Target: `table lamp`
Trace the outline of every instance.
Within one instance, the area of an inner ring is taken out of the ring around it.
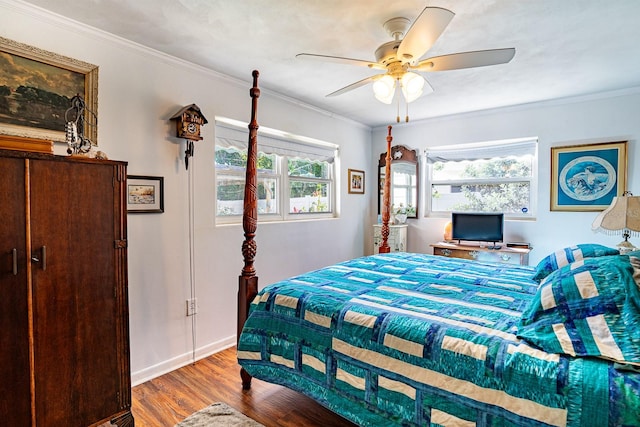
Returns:
[[[592,230],[612,235],[618,234],[622,234],[625,239],[616,246],[622,253],[628,252],[637,249],[628,239],[632,235],[636,237],[640,235],[640,197],[633,196],[631,192],[625,191],[622,196],[614,197],[610,206],[599,214],[594,221],[592,225]]]

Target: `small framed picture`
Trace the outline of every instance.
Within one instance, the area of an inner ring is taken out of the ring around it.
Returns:
[[[627,141],[617,142],[592,144],[558,147],[551,147],[551,186],[550,191],[551,197],[550,210],[555,211],[602,211],[610,205],[614,197],[622,195],[626,188]]]
[[[129,175],[127,178],[127,213],[160,213],[164,212],[164,200],[163,177]]]
[[[364,194],[365,190],[365,172],[360,170],[348,169],[348,193],[353,194]]]

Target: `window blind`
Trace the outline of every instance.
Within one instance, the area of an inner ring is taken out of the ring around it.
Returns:
[[[498,158],[504,158],[513,156],[534,155],[536,154],[538,138],[524,138],[515,140],[486,142],[480,143],[426,148],[426,155],[428,163],[459,161]]]
[[[336,155],[337,145],[328,143],[321,144],[308,141],[303,141],[292,138],[290,139],[278,136],[258,129],[258,151],[267,154],[273,154],[310,160],[315,161],[324,161],[332,163]],[[216,145],[227,148],[232,147],[242,150],[247,150],[248,146],[249,132],[248,128],[237,127],[223,122],[216,121],[215,135]]]

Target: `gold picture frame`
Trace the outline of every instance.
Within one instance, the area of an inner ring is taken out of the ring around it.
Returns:
[[[607,208],[615,196],[621,196],[626,189],[627,159],[627,141],[614,142],[555,147],[551,147],[551,168],[550,211],[601,211]]]
[[[86,106],[97,118],[98,110],[98,66],[51,52],[6,38],[0,37],[0,66],[6,73],[0,76],[0,134],[60,142],[65,142],[65,120],[64,113],[71,105],[70,99],[77,94],[82,95]],[[86,113],[87,125],[84,130],[84,136],[97,146],[97,119],[91,120]],[[20,79],[12,79],[12,68]],[[49,86],[50,81],[56,82]],[[67,98],[69,103],[64,104]]]
[[[348,169],[348,193],[353,194],[364,194],[365,190],[365,172],[361,170]]]

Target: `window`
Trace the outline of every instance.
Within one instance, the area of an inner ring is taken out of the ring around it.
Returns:
[[[525,218],[534,216],[536,203],[537,139],[525,139],[432,148],[427,149],[427,158],[430,180],[430,212],[435,214],[455,211],[464,212],[504,212],[507,218]]]
[[[288,220],[333,217],[335,212],[335,159],[337,151],[337,145],[285,133],[261,127],[258,132],[258,158],[257,162],[258,210],[260,220]],[[216,118],[216,140],[215,155],[216,177],[216,217],[218,222],[227,223],[238,223],[241,219],[243,206],[245,175],[249,133],[246,125],[229,119]]]

